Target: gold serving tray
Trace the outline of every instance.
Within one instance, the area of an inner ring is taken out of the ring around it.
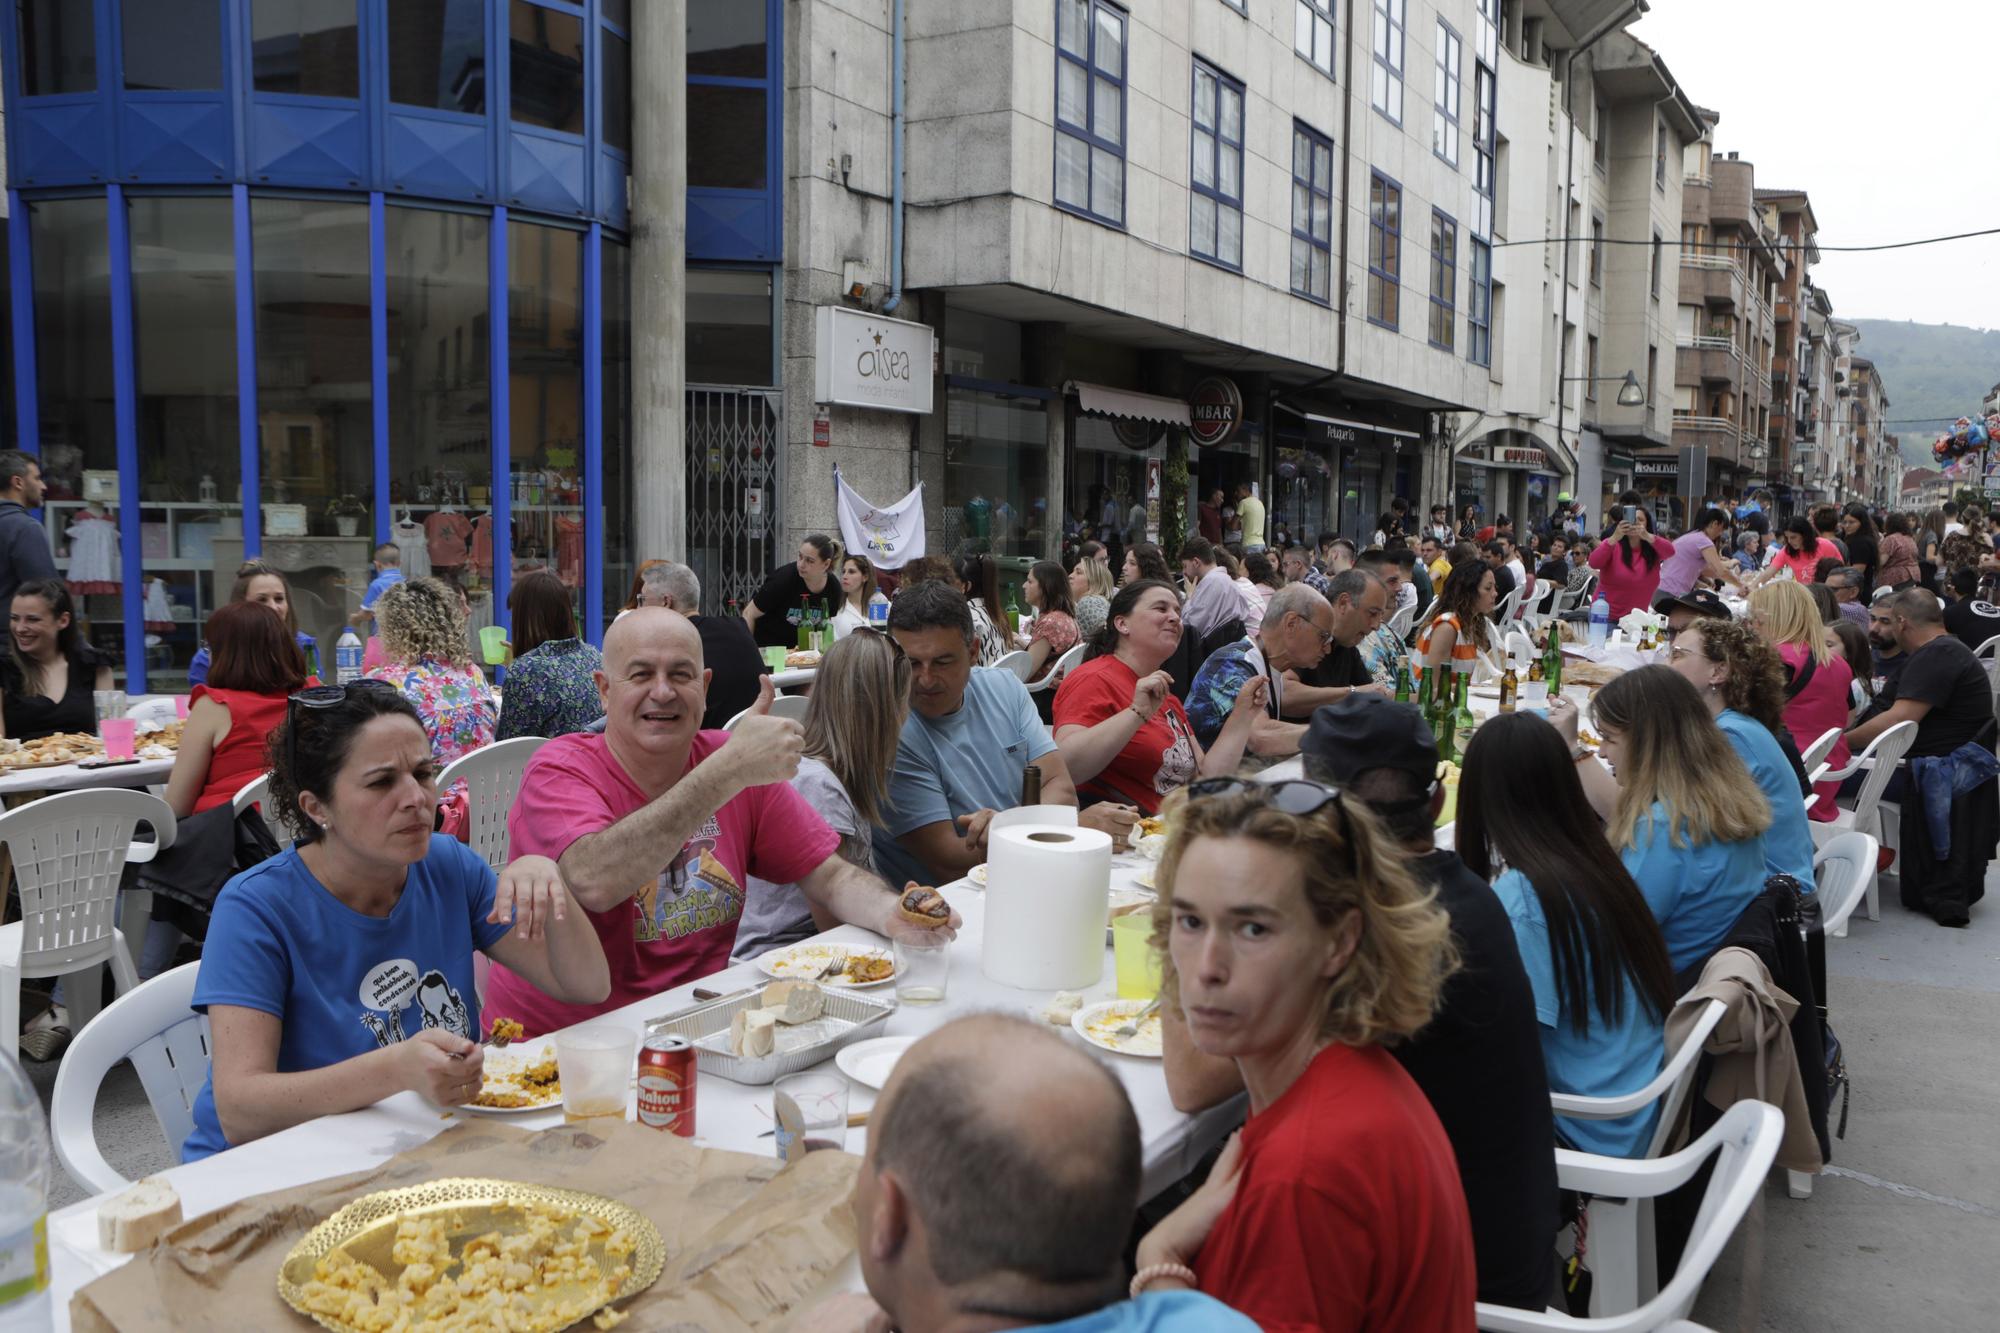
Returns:
[[[551,1331],[581,1323],[604,1306],[646,1290],[659,1278],[665,1264],[665,1245],[652,1221],[626,1204],[581,1191],[495,1179],[446,1178],[420,1185],[371,1193],[349,1203],[303,1236],[287,1255],[278,1273],[278,1294],[293,1309],[334,1333],[359,1333],[353,1326],[304,1309],[302,1288],[315,1277],[315,1263],[337,1247],[378,1270],[393,1283],[404,1268],[390,1257],[398,1224],[403,1218],[445,1213],[458,1213],[464,1225],[447,1233],[456,1257],[464,1242],[496,1230],[509,1235],[523,1230],[524,1217],[511,1206],[535,1203],[593,1217],[614,1231],[624,1230],[633,1242],[632,1252],[621,1261],[604,1254],[604,1235],[589,1246],[590,1255],[606,1273],[620,1261],[630,1265],[631,1274],[614,1297],[597,1299],[568,1323],[545,1325]],[[588,1288],[579,1282],[536,1294],[537,1303],[551,1310],[565,1300],[581,1298]]]

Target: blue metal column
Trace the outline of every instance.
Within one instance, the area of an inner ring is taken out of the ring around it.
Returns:
[[[503,205],[494,207],[489,239],[489,326],[492,500],[491,508],[493,552],[491,582],[494,601],[493,618],[495,625],[510,626],[506,603],[511,591],[511,408],[509,306],[509,258],[508,209]]]
[[[235,275],[236,376],[239,401],[238,440],[243,548],[246,559],[261,556],[261,457],[256,366],[256,334],[254,284],[254,239],[248,186],[239,183],[232,187]]]
[[[34,321],[34,298],[30,219],[27,206],[17,191],[8,191],[8,225],[11,304],[11,327],[16,395],[15,447],[39,456],[38,387]]]
[[[584,629],[588,642],[602,644],[604,607],[604,562],[606,509],[603,493],[603,415],[602,406],[603,300],[601,287],[602,225],[592,221],[585,239],[582,305],[583,335],[583,469],[581,505],[586,547],[584,583]]]
[[[120,544],[124,650],[127,692],[137,695],[147,690],[143,620],[142,541],[136,412],[136,378],[129,217],[122,186],[112,183],[106,189],[108,269],[110,291],[116,456],[119,485],[118,517]]]
[[[378,190],[369,195],[370,313],[371,343],[371,409],[373,456],[373,488],[374,540],[378,545],[389,541],[391,520],[389,473],[389,407],[387,359],[386,228],[384,196]]]

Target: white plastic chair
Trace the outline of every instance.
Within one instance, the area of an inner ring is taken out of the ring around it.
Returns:
[[[156,976],[123,995],[76,1036],[63,1057],[53,1089],[50,1121],[56,1155],[70,1175],[94,1194],[121,1190],[131,1183],[107,1163],[94,1137],[93,1112],[103,1078],[120,1060],[131,1059],[169,1147],[176,1155],[194,1127],[192,1108],[207,1078],[211,1059],[208,1018],[190,1009],[200,963],[191,962]]]
[[[1837,772],[1825,771],[1823,766],[1811,775],[1812,782],[1842,781],[1860,771],[1867,774],[1851,808],[1839,808],[1833,821],[1813,821],[1809,824],[1816,846],[1825,846],[1841,833],[1852,831],[1866,833],[1882,843],[1881,796],[1891,777],[1916,735],[1916,722],[1900,722],[1877,736],[1846,768]],[[1878,882],[1871,876],[1867,893],[1867,913],[1869,920],[1880,920]]]
[[[1613,1265],[1598,1236],[1597,1213],[1607,1199],[1639,1200],[1647,1203],[1685,1184],[1711,1156],[1716,1162],[1676,1272],[1664,1288],[1641,1305],[1583,1321],[1555,1311],[1541,1312],[1479,1303],[1476,1308],[1476,1326],[1491,1333],[1652,1333],[1665,1329],[1690,1312],[1709,1273],[1761,1189],[1783,1136],[1783,1115],[1775,1106],[1749,1099],[1732,1105],[1702,1138],[1670,1157],[1639,1161],[1557,1150],[1557,1177],[1562,1187],[1591,1195],[1594,1295],[1602,1293]]]
[[[266,773],[247,784],[232,797],[233,811],[238,815],[253,805],[258,807],[259,813],[282,851],[291,847],[294,841],[291,831],[276,814],[269,797],[270,774]]]
[[[804,722],[810,703],[810,696],[778,694],[772,701],[769,715]],[[754,707],[738,713],[725,724],[725,730],[732,731],[746,717],[754,711]]]
[[[1594,1266],[1593,1313],[1623,1313],[1652,1298],[1658,1288],[1653,1199],[1619,1196],[1592,1200],[1589,1247],[1592,1255],[1613,1257],[1613,1263]],[[1702,1049],[1728,1010],[1721,1000],[1713,1000],[1703,1010],[1689,1033],[1651,1082],[1636,1091],[1619,1097],[1596,1097],[1551,1092],[1551,1105],[1557,1117],[1597,1120],[1620,1119],[1657,1104],[1657,1117],[1643,1159],[1657,1159],[1671,1138],[1690,1092]]]
[[[1525,663],[1535,660],[1539,654],[1530,635],[1521,629],[1508,629],[1503,642],[1503,661],[1507,659]]]
[[[1031,660],[1030,654],[1025,650],[1014,650],[1005,654],[994,662],[994,669],[1009,671],[1025,683],[1028,678]]]
[[[1518,583],[1502,602],[1493,615],[1494,622],[1503,628],[1512,626],[1518,615],[1526,588]]]
[[[1081,642],[1064,652],[1038,681],[1028,683],[1026,687],[1030,694],[1037,694],[1056,689],[1064,675],[1082,661],[1086,645]]]
[[[1531,599],[1524,604],[1520,623],[1532,632],[1551,617],[1555,604],[1567,586],[1548,579],[1538,579]]]
[[[541,737],[520,737],[484,746],[453,761],[439,773],[437,785],[441,793],[460,781],[465,782],[469,816],[468,845],[497,872],[509,862],[508,814],[519,791],[526,764],[548,740]]]
[[[1802,766],[1809,774],[1827,758],[1843,733],[1841,727],[1830,728],[1811,743],[1801,755]]]
[[[1428,624],[1436,614],[1441,603],[1441,597],[1435,595],[1428,605],[1414,617],[1411,627],[1412,632],[1418,627]]]
[[[0,842],[10,851],[24,919],[0,927],[0,1049],[16,1056],[20,1032],[20,985],[26,978],[75,977],[65,990],[73,1030],[80,1034],[100,1007],[97,965],[110,964],[120,996],[139,985],[134,960],[117,920],[119,884],[136,825],[144,822],[154,829],[156,850],[173,845],[177,821],[164,800],[144,792],[113,788],[65,792],[44,797],[0,816]]]
[[[1413,602],[1411,605],[1401,608],[1388,619],[1387,626],[1393,636],[1399,640],[1405,639],[1414,623],[1417,609]]]
[[[1849,918],[1865,897],[1872,892],[1878,863],[1879,842],[1865,833],[1849,831],[1838,835],[1817,850],[1814,859],[1817,895],[1821,909],[1822,930],[1827,938],[1846,937]]]
[[[1983,642],[1975,651],[1975,657],[1980,660],[1990,676],[2000,682],[2000,635],[1996,635]],[[1996,690],[2000,690],[2000,684],[1996,684]]]

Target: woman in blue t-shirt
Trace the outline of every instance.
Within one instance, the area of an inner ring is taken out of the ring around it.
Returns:
[[[1482,879],[1500,871],[1492,886],[1510,918],[1531,985],[1550,1087],[1558,1092],[1597,1097],[1619,1097],[1643,1088],[1664,1062],[1663,1023],[1675,997],[1674,978],[1661,930],[1639,888],[1608,842],[1585,796],[1570,747],[1555,728],[1529,713],[1496,716],[1480,728],[1467,749],[1459,794],[1456,845],[1463,860]],[[1569,1147],[1626,1158],[1644,1154],[1652,1134],[1653,1107],[1613,1121],[1562,1119],[1557,1129]]]
[[[566,1003],[598,1003],[610,993],[608,968],[590,919],[570,897],[552,860],[517,857],[498,878],[476,854],[454,839],[434,834],[437,762],[416,711],[393,687],[365,679],[350,686],[319,687],[291,696],[286,722],[272,735],[270,802],[297,838],[294,848],[230,880],[216,901],[192,1004],[211,1018],[211,1072],[194,1108],[195,1127],[181,1153],[188,1162],[320,1116],[355,1110],[407,1089],[447,1106],[467,1103],[483,1082],[472,954],[480,950]]]
[[[1771,823],[1769,803],[1709,712],[1697,688],[1668,666],[1648,666],[1621,675],[1599,691],[1592,707],[1604,759],[1615,771],[1619,790],[1607,820],[1607,835],[1658,919],[1676,975],[1704,965],[1763,886],[1766,859],[1764,836]]]

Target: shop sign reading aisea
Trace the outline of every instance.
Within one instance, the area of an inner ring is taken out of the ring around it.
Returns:
[[[815,402],[924,414],[933,411],[934,387],[935,334],[929,325],[886,318],[864,311],[838,307],[819,307],[815,316],[816,348]]]
[[[1243,419],[1243,401],[1239,390],[1233,380],[1220,376],[1211,376],[1196,382],[1189,396],[1190,438],[1200,447],[1213,447],[1226,443],[1235,433]]]

